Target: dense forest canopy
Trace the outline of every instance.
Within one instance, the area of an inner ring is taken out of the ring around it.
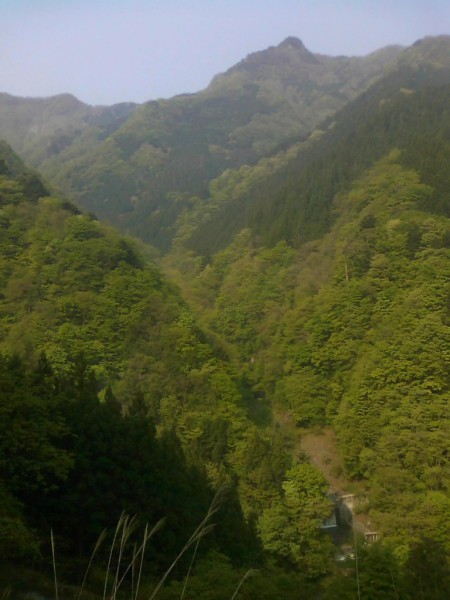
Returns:
[[[14,154],[3,144],[0,188],[2,229],[1,336],[2,363],[1,380],[2,443],[1,450],[2,535],[1,552],[4,559],[37,560],[48,547],[48,534],[51,526],[65,553],[85,556],[104,527],[112,528],[124,509],[151,523],[166,518],[165,541],[150,553],[151,575],[155,578],[204,518],[214,493],[226,488],[217,527],[199,556],[212,547],[240,566],[261,561],[261,544],[249,522],[257,520],[269,500],[278,496],[292,461],[279,432],[269,424],[259,428],[250,416],[250,405],[258,401],[243,376],[234,369],[219,344],[200,330],[189,308],[153,265],[145,264],[133,245],[89,216],[82,215],[73,205],[50,196],[38,176],[26,170]],[[321,531],[312,527],[310,537],[319,540]],[[316,514],[304,518],[320,520],[320,509]],[[232,582],[237,575],[230,566]]]
[[[0,133],[48,179],[29,169],[4,141],[0,145],[0,556],[8,567],[0,582],[26,592],[30,565],[44,573],[51,571],[51,529],[62,580],[79,586],[92,549],[105,527],[108,532],[87,586],[102,595],[114,529],[133,522],[122,560],[133,561],[133,547],[147,524],[157,526],[143,561],[142,595],[166,598],[260,598],[393,598],[444,600],[450,593],[450,410],[450,292],[448,270],[450,255],[450,44],[448,36],[421,40],[406,50],[394,46],[360,59],[314,55],[296,38],[248,57],[212,82],[202,93],[136,106],[88,107],[68,95],[39,100],[0,97]],[[332,492],[353,494],[360,500],[352,523],[368,522],[380,540],[372,545],[352,533],[343,543],[321,527],[333,514]],[[329,466],[306,455],[303,439],[324,434],[337,440]],[[125,237],[102,220],[119,225],[142,240]],[[194,533],[184,554],[169,567]],[[159,246],[160,255],[141,240]],[[124,574],[123,586],[135,584]]]
[[[181,95],[168,100],[151,101],[140,106],[121,104],[110,107],[89,107],[67,95],[41,100],[14,98],[8,95],[0,96],[0,139],[4,138],[33,166],[38,168],[68,196],[100,217],[160,248],[167,249],[173,236],[174,223],[184,206],[184,194],[205,196],[209,181],[227,168],[254,163],[261,157],[271,155],[280,145],[305,136],[324,119],[369,86],[400,53],[400,47],[389,47],[362,58],[313,55],[297,40],[289,38],[277,46],[251,55],[228,71],[215,77],[209,87],[197,94]]]

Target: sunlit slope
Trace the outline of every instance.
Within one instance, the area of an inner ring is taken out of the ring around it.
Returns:
[[[125,404],[140,394],[153,418],[160,419],[161,402],[174,401],[181,394],[186,408],[190,403],[200,417],[203,405],[213,407],[219,416],[222,385],[236,410],[244,419],[244,412],[239,408],[240,394],[224,360],[197,326],[193,317],[175,289],[166,281],[155,266],[144,261],[132,245],[115,231],[80,213],[73,205],[50,196],[37,176],[27,171],[7,148],[2,147],[1,208],[0,350],[11,354],[15,352],[33,364],[43,352],[57,372],[64,373],[80,355],[94,371],[102,388],[113,385]]]
[[[149,102],[140,106],[125,104],[108,107],[90,107],[67,95],[38,100],[0,96],[0,135],[12,144],[14,148],[74,200],[88,210],[157,246],[167,248],[173,235],[174,222],[182,209],[184,195],[206,195],[209,181],[228,168],[256,162],[260,157],[272,154],[279,146],[307,135],[315,126],[369,86],[399,54],[400,47],[389,47],[365,57],[331,57],[313,54],[297,38],[289,38],[279,45],[250,55],[225,73],[215,77],[208,88],[198,93]]]
[[[231,564],[263,563],[266,555],[279,553],[270,543],[274,526],[266,512],[274,503],[287,520],[295,514],[298,523],[289,536],[301,534],[302,546],[280,561],[280,577],[286,565],[301,568],[302,577],[318,577],[332,565],[332,545],[319,527],[330,511],[326,480],[301,457],[294,462],[282,433],[272,425],[270,409],[231,360],[218,336],[203,333],[189,307],[154,265],[143,260],[132,243],[90,216],[83,215],[71,204],[49,195],[38,175],[27,170],[5,144],[0,145],[0,373],[2,428],[0,451],[0,491],[3,501],[0,528],[19,527],[23,540],[8,538],[0,543],[0,555],[13,547],[16,560],[33,553],[53,525],[67,553],[82,556],[96,537],[124,507],[151,522],[167,515],[166,541],[152,549],[152,574],[181,546],[200,521],[214,490],[223,489],[224,498],[214,531],[199,551],[211,547],[228,555]],[[298,489],[299,500],[293,506],[284,490]],[[259,529],[247,524],[261,521]]]
[[[262,246],[249,229],[242,231],[226,249],[216,254],[207,266],[193,262],[190,273],[198,272],[186,288],[204,323],[235,348],[236,365],[279,411],[288,411],[300,426],[331,424],[337,432],[346,475],[360,483],[370,499],[368,509],[375,527],[399,546],[405,547],[423,537],[431,537],[445,545],[449,538],[448,524],[450,471],[447,457],[450,421],[449,357],[448,270],[450,255],[450,219],[427,209],[437,191],[422,182],[419,173],[402,165],[402,153],[395,150],[349,185],[349,191],[337,194],[332,203],[333,223],[323,238],[291,248],[283,240],[270,248]],[[181,264],[187,272],[187,258],[180,257]]]
[[[208,199],[203,202],[195,201],[179,220],[178,237],[183,238],[184,244],[197,253],[208,255],[227,245],[240,229],[248,226],[262,242],[271,244],[283,239],[295,245],[323,235],[333,222],[332,201],[336,193],[347,188],[352,180],[394,147],[401,149],[403,165],[419,169],[425,182],[432,184],[435,190],[427,205],[428,210],[447,214],[450,206],[447,163],[449,152],[448,132],[450,67],[445,64],[414,64],[405,53],[403,64],[374,85],[366,92],[316,129],[306,142],[293,145],[289,150],[262,161],[254,167],[228,171],[211,184]]]

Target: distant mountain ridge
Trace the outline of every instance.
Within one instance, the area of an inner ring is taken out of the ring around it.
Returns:
[[[290,36],[278,45],[251,54],[224,73],[217,75],[206,89],[195,94],[177,96],[171,99],[153,101],[140,105],[121,104],[110,107],[88,107],[67,94],[44,100],[0,98],[0,138],[6,139],[20,155],[41,172],[73,201],[124,231],[135,235],[165,251],[169,248],[177,229],[177,220],[195,196],[207,199],[210,182],[227,170],[255,164],[259,160],[307,139],[314,130],[379,80],[396,73],[399,68],[426,69],[433,73],[450,62],[450,36],[420,40],[409,48],[390,46],[363,57],[331,57],[310,52],[299,39]]]
[[[319,123],[369,86],[400,53],[400,48],[394,47],[364,57],[327,57],[311,53],[298,38],[289,37],[277,46],[250,55],[225,73],[216,76],[206,89],[198,93],[137,105],[121,104],[110,107],[90,107],[67,95],[46,99],[15,99],[6,95],[0,96],[0,138],[6,139],[17,152],[80,205],[127,231],[132,232],[160,247],[167,248],[173,234],[173,226],[182,206],[176,199],[186,194],[206,196],[209,181],[226,169],[254,163],[260,158],[272,154],[279,146],[308,133]]]
[[[450,464],[449,460],[450,340],[450,35],[420,40],[407,49],[385,48],[365,58],[328,57],[310,53],[296,37],[248,57],[215,79],[205,91],[136,106],[88,107],[67,94],[48,100],[0,98],[0,125],[22,140],[24,149],[47,175],[49,185],[25,167],[4,142],[0,144],[0,348],[7,356],[16,353],[33,364],[43,351],[57,373],[68,374],[81,355],[93,369],[106,405],[117,411],[114,395],[139,419],[148,414],[162,433],[173,431],[191,462],[204,467],[210,482],[235,481],[244,513],[253,523],[265,555],[325,584],[321,591],[305,591],[305,598],[356,597],[356,574],[350,560],[335,570],[332,548],[317,536],[330,507],[317,475],[299,454],[296,441],[306,428],[333,427],[344,473],[364,502],[362,508],[384,540],[360,551],[361,597],[387,597],[383,569],[394,597],[416,598],[415,588],[429,591],[429,599],[450,597]],[[167,251],[158,262],[177,287],[137,251],[146,249],[51,193],[51,184],[65,189],[72,201]],[[245,557],[249,544],[240,532],[232,546],[232,555]],[[287,598],[285,583],[263,598]],[[374,576],[364,561],[364,552],[373,552]],[[232,504],[230,513],[239,516],[239,505]],[[292,597],[305,588],[297,581]]]
[[[70,94],[62,94],[46,98],[17,97],[6,93],[0,93],[0,118],[2,137],[14,147],[15,151],[25,156],[35,164],[40,163],[48,156],[62,151],[73,143],[77,139],[84,136],[87,129],[93,128],[97,130],[97,135],[107,136],[116,128],[126,120],[138,105],[131,103],[123,103],[110,106],[91,106],[82,102]]]
[[[241,229],[249,227],[260,243],[269,245],[285,240],[294,245],[321,237],[333,222],[332,203],[334,196],[351,184],[352,180],[393,148],[402,150],[402,164],[422,172],[425,182],[434,186],[436,192],[430,200],[427,210],[450,215],[449,183],[445,163],[449,156],[448,135],[450,87],[450,65],[430,69],[425,65],[402,64],[398,69],[393,70],[369,89],[321,124],[305,143],[299,143],[269,159],[263,159],[254,168],[246,167],[225,173],[210,184],[210,196],[202,203],[195,206],[196,216],[187,214],[182,218],[176,239],[183,238],[188,248],[207,257],[227,246]],[[185,222],[192,223],[187,233]]]

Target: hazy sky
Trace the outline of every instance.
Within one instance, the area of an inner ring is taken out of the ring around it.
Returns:
[[[299,37],[310,51],[327,54],[363,55],[391,43],[407,45],[424,36],[450,32],[450,0],[5,0],[0,0],[0,91],[23,96],[46,96],[68,91],[89,104],[110,104],[122,101],[142,102],[146,100],[199,90],[207,86],[214,75],[227,69],[250,53],[279,43],[289,35]]]

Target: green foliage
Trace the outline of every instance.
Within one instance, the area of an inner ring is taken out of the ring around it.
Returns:
[[[325,417],[326,409],[331,393],[330,387],[320,374],[310,368],[306,367],[297,372],[285,376],[276,383],[274,398],[279,405],[289,409],[294,417],[297,424],[301,426],[318,425],[325,423]]]
[[[206,324],[230,344],[238,367],[257,391],[262,389],[272,403],[289,412],[300,426],[331,423],[337,430],[347,476],[366,480],[369,490],[371,519],[402,551],[429,533],[447,549],[449,472],[446,441],[449,435],[448,402],[448,281],[447,272],[449,219],[421,210],[437,192],[420,181],[418,173],[400,166],[405,154],[393,151],[353,184],[351,191],[334,199],[335,225],[321,241],[305,244],[296,251],[282,243],[271,249],[256,246],[248,231],[242,232],[227,249],[217,254],[207,266],[200,269],[188,291]],[[271,518],[279,524],[278,531],[293,527],[285,512],[271,501],[273,514],[264,525],[268,533]]]
[[[357,561],[346,561],[344,572],[338,572],[325,583],[324,598],[328,600],[338,597],[344,600],[350,600],[356,597],[373,600],[395,600],[399,598],[406,598],[402,583],[399,565],[390,547],[379,543],[371,545],[357,544]]]
[[[431,538],[428,538],[416,543],[412,548],[404,568],[402,582],[402,590],[406,599],[443,600],[450,594],[450,566],[444,548],[436,541]]]
[[[259,244],[272,245],[283,239],[297,247],[308,240],[317,239],[330,230],[335,218],[333,200],[337,193],[349,190],[354,180],[362,175],[367,168],[395,147],[402,149],[401,163],[406,167],[420,171],[423,182],[434,186],[433,194],[422,199],[418,206],[422,209],[448,215],[448,193],[449,185],[447,164],[450,150],[447,133],[450,117],[448,106],[450,72],[448,64],[445,69],[422,68],[416,71],[404,65],[391,72],[335,115],[321,124],[322,135],[312,135],[305,143],[294,145],[288,153],[234,175],[239,183],[221,204],[217,202],[217,185],[211,186],[210,200],[202,207],[202,215],[197,207],[192,215],[195,225],[190,231],[185,243],[189,248],[203,255],[211,255],[231,243],[234,236],[244,227],[251,228]],[[364,250],[358,254],[358,260],[367,260]],[[244,175],[245,186],[239,182]],[[408,89],[412,92],[406,95],[403,89]]]
[[[89,107],[68,95],[38,100],[0,96],[0,136],[9,141],[18,152],[68,195],[89,210],[160,248],[168,249],[175,232],[174,223],[186,207],[186,196],[207,196],[209,182],[227,169],[253,164],[262,157],[271,155],[282,146],[303,138],[321,122],[370,85],[380,74],[384,66],[399,54],[400,48],[393,48],[361,58],[314,56],[297,41],[293,45],[288,41],[252,55],[225,73],[216,77],[208,88],[198,93],[145,103],[140,106],[121,104],[110,107]]]
[[[39,558],[39,546],[48,544],[48,532],[52,529],[60,546],[62,555],[86,557],[104,528],[113,529],[118,517],[125,507],[138,516],[141,521],[155,524],[161,519],[165,520],[164,534],[148,555],[153,572],[164,569],[203,519],[212,498],[212,490],[203,472],[188,464],[176,435],[168,433],[157,438],[152,422],[142,415],[130,414],[122,417],[120,404],[108,389],[102,403],[98,397],[98,383],[81,356],[72,366],[68,375],[57,376],[43,358],[35,370],[28,372],[17,359],[4,359],[0,376],[3,423],[0,450],[1,531],[0,554],[4,559],[24,561]],[[226,496],[216,529],[201,546],[200,553],[215,546],[245,564],[257,548],[254,537],[244,521],[237,496],[231,493]],[[34,405],[29,404],[33,395]]]
[[[40,556],[38,540],[35,532],[31,531],[24,521],[20,505],[5,488],[3,481],[0,481],[0,558],[2,561],[13,560],[19,561],[36,560]]]
[[[309,583],[302,574],[289,572],[270,564],[262,570],[245,571],[232,568],[229,560],[224,556],[215,552],[209,554],[196,565],[186,584],[185,600],[194,600],[198,598],[213,600],[230,600],[237,591],[236,597],[251,600],[257,598],[263,600],[271,600],[281,595],[282,599],[291,600],[314,598],[315,588]],[[161,590],[160,597],[165,600],[174,600],[180,598],[185,582],[177,580]]]
[[[231,372],[199,329],[175,290],[166,283],[153,265],[144,266],[133,247],[116,233],[87,216],[75,214],[56,199],[42,198],[37,204],[28,202],[24,188],[16,180],[7,179],[9,186],[1,211],[4,222],[1,259],[5,266],[1,279],[0,320],[1,326],[0,347],[6,352],[17,351],[34,362],[43,351],[59,374],[67,373],[71,363],[81,353],[93,368],[104,389],[112,382],[127,405],[142,394],[148,410],[163,427],[172,427],[168,402],[175,397],[177,406],[183,398],[184,422],[177,422],[178,432],[186,444],[195,437],[199,421],[205,422],[204,406],[215,405],[224,418],[236,422],[237,429],[241,429],[246,415],[240,404],[240,392]],[[168,421],[163,423],[160,409],[163,405]]]
[[[331,504],[326,496],[328,485],[323,476],[312,466],[308,464],[296,464],[287,471],[285,480],[282,485],[283,491],[282,496],[262,513],[258,526],[264,547],[269,552],[299,567],[310,576],[316,576],[327,571],[331,554],[331,544],[328,538],[320,533],[320,527],[331,511]]]
[[[34,492],[51,488],[54,483],[65,478],[71,465],[70,455],[60,448],[62,439],[68,434],[62,418],[59,397],[52,397],[51,382],[48,376],[48,366],[42,359],[34,372],[29,375],[24,372],[23,366],[18,358],[1,357],[0,365],[0,481],[7,482],[8,489],[19,497],[30,497]]]
[[[116,233],[51,196],[28,202],[25,184],[12,176],[4,176],[2,215],[5,224],[0,257],[4,265],[0,289],[1,347],[5,354],[15,350],[22,359],[3,358],[0,371],[2,427],[0,449],[0,475],[8,493],[23,504],[15,515],[9,511],[4,516],[5,541],[10,526],[24,529],[11,556],[33,551],[33,526],[42,540],[52,526],[65,551],[85,554],[102,529],[113,525],[124,508],[153,523],[167,516],[167,532],[157,554],[153,553],[155,568],[161,568],[201,521],[213,488],[229,482],[230,495],[211,543],[244,564],[258,549],[254,534],[245,522],[240,503],[245,500],[245,485],[239,485],[246,477],[234,448],[255,431],[267,446],[269,434],[258,434],[247,416],[237,375],[201,330],[176,291],[166,282],[153,264],[145,265],[133,247]],[[268,489],[277,484],[267,481]]]
[[[229,598],[244,576],[243,566],[263,551],[278,564],[242,582],[241,597],[296,597],[295,584],[310,592],[304,581],[335,570],[323,597],[355,597],[354,568],[346,564],[343,574],[333,567],[331,542],[319,529],[330,510],[325,479],[308,463],[293,460],[282,428],[261,417],[268,407],[301,426],[331,424],[337,433],[346,475],[365,486],[369,516],[386,543],[359,549],[359,592],[366,598],[445,598],[448,594],[449,522],[449,286],[450,230],[448,194],[448,59],[440,59],[446,39],[411,49],[401,64],[340,114],[326,120],[307,140],[247,167],[293,134],[292,112],[312,117],[299,125],[303,132],[337,108],[330,103],[320,108],[309,94],[319,84],[331,97],[354,95],[331,79],[332,59],[321,58],[320,74],[310,89],[296,90],[292,81],[276,79],[298,69],[319,71],[317,59],[294,40],[249,58],[216,81],[202,94],[120,110],[116,116],[98,111],[92,127],[48,133],[52,139],[47,167],[84,201],[108,214],[121,214],[120,224],[173,249],[164,265],[177,273],[193,311],[153,265],[144,261],[132,242],[51,195],[36,174],[30,173],[4,145],[0,145],[0,425],[1,555],[20,560],[36,559],[44,533],[53,525],[65,554],[85,554],[103,527],[112,525],[124,508],[151,522],[167,516],[166,537],[149,555],[153,572],[163,569],[201,519],[214,489],[227,482],[230,495],[216,531],[202,549],[188,588],[191,597]],[[90,111],[62,97],[55,108],[73,114],[73,126]],[[373,71],[353,84],[365,86],[386,58],[373,57]],[[183,585],[175,581],[164,590],[167,598],[179,595]],[[346,79],[354,65],[350,59],[339,59]],[[258,531],[263,548],[259,547],[249,523]],[[58,159],[74,159],[59,171]],[[312,112],[300,107],[309,97]],[[440,587],[427,573],[437,573]],[[187,571],[181,562],[176,577]]]

